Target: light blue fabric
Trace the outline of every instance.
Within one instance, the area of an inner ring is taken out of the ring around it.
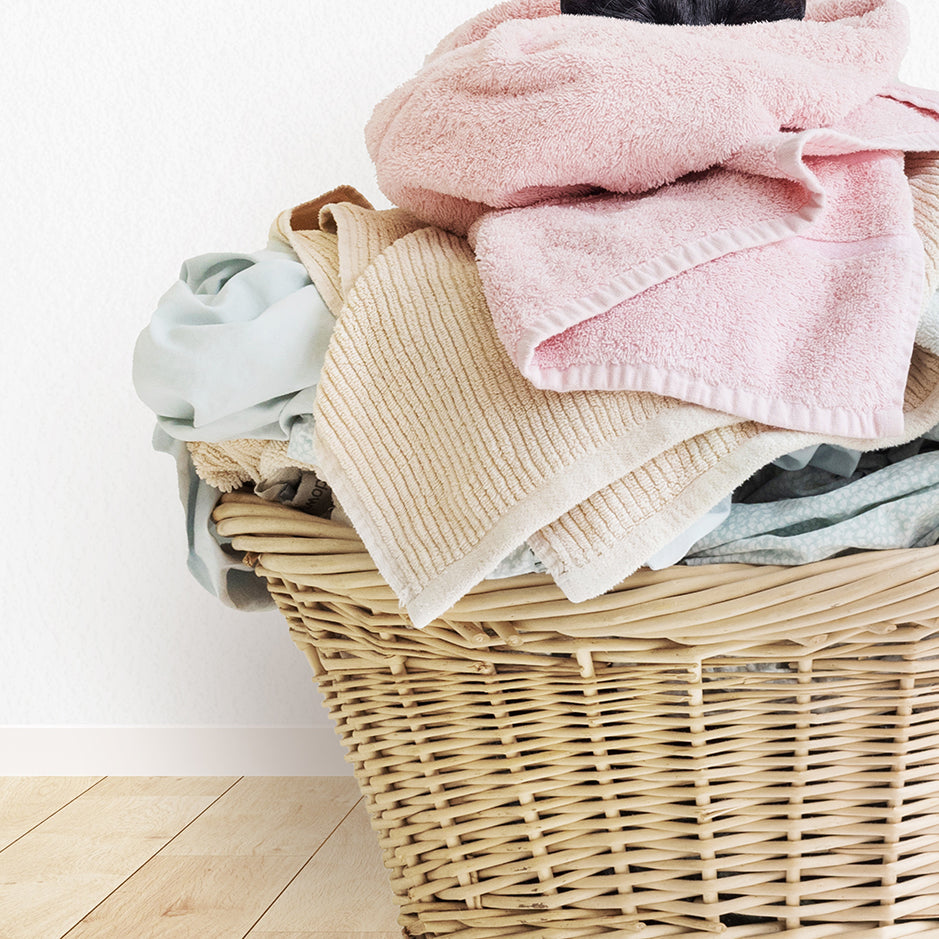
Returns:
[[[294,421],[310,412],[335,320],[294,253],[269,247],[253,254],[207,254],[184,262],[179,279],[161,299],[148,327],[142,331],[135,346],[133,379],[139,397],[154,411],[159,427],[174,439],[211,442],[243,438],[287,440]]]
[[[843,477],[850,477],[855,471],[861,456],[861,452],[834,445],[823,444],[816,446],[808,447],[783,456],[774,461],[774,465],[784,470],[789,471],[799,470],[811,465]]]
[[[732,498],[728,495],[675,539],[646,561],[646,566],[653,570],[660,570],[672,566],[685,557],[694,544],[714,530],[729,517],[732,507]]]
[[[154,430],[153,449],[170,454],[176,461],[179,494],[184,510],[188,550],[187,567],[198,583],[227,606],[244,611],[269,610],[275,606],[264,582],[242,560],[242,552],[237,552],[230,548],[231,541],[219,535],[211,514],[217,503],[220,492],[199,478],[194,469],[190,454],[184,442],[175,440],[158,427]]]
[[[927,546],[935,543],[939,522],[939,450],[931,450],[888,465],[836,489],[798,498],[754,503],[735,503],[728,520],[694,545],[684,563],[699,564],[720,562],[795,565],[808,563],[851,551]]]
[[[162,297],[148,327],[141,333],[134,351],[133,378],[138,395],[158,417],[152,445],[176,460],[179,495],[184,508],[189,570],[199,583],[228,606],[250,612],[274,607],[265,585],[219,535],[210,515],[221,493],[198,478],[184,440],[215,441],[242,438],[288,440],[295,425],[311,440],[313,400],[335,321],[294,252],[276,244],[252,254],[207,254],[184,262],[179,279]],[[312,453],[307,445],[301,460],[312,463]]]

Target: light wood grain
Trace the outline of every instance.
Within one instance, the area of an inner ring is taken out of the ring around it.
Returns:
[[[95,795],[122,796],[210,796],[215,799],[224,794],[232,787],[239,783],[242,778],[237,776],[219,777],[194,777],[160,776],[145,777],[135,776],[110,776],[102,779],[94,788]]]
[[[229,939],[243,937],[307,860],[307,856],[176,857],[157,855],[66,935],[68,939],[126,939],[139,936],[149,939]]]
[[[27,826],[21,837],[0,851],[0,939],[241,939],[401,939],[387,876],[354,780],[347,778],[284,778],[94,777],[50,780],[40,778],[0,780],[0,790],[19,811],[3,819],[8,825]]]
[[[93,788],[61,809],[0,852],[0,936],[4,939],[58,939],[156,853],[230,786],[230,779],[218,779],[212,792],[196,795],[126,795]],[[117,781],[111,785],[120,790],[122,783]]]
[[[90,777],[0,777],[0,851],[104,778],[90,775]]]
[[[355,781],[352,777],[244,777],[161,852],[166,855],[236,856],[241,855],[283,855],[311,857],[361,797]]]
[[[353,778],[260,777],[242,778],[68,934],[68,939],[84,939],[141,935],[160,938],[197,936],[206,939],[243,936],[328,838],[361,797]]]
[[[376,836],[371,830],[364,804],[360,802],[260,920],[249,935],[253,939],[259,936],[282,933],[315,936],[320,938],[379,933],[400,937],[401,932],[397,924],[397,908],[392,898],[388,876],[382,864]]]

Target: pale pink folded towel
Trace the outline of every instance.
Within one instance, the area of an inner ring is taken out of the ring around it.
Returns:
[[[785,428],[870,438],[902,432],[903,393],[923,294],[923,251],[915,232],[903,153],[939,150],[939,95],[902,86],[894,80],[907,43],[907,13],[896,0],[809,0],[806,19],[730,27],[667,27],[608,18],[558,15],[557,0],[508,0],[447,36],[417,75],[378,106],[365,135],[386,196],[424,220],[470,236],[497,331],[512,360],[536,386],[557,391],[592,388],[650,391]]]

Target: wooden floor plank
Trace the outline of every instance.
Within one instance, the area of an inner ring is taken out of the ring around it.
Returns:
[[[221,777],[184,777],[164,776],[144,777],[132,776],[128,777],[110,776],[103,779],[95,788],[96,795],[123,796],[209,796],[215,798],[237,783],[242,777],[235,776]]]
[[[401,939],[395,908],[374,833],[370,830],[355,782],[351,778],[181,777],[94,777],[79,778],[0,780],[0,796],[17,809],[0,816],[8,831],[20,832],[0,855],[0,939],[125,939],[129,937],[224,939],[243,936],[260,917],[251,939]]]
[[[104,778],[99,776],[85,777],[0,777],[0,851]]]
[[[163,850],[162,854],[176,856],[189,855],[210,856],[276,855],[303,856],[307,859],[314,854],[361,797],[354,778],[348,777],[244,777],[227,792],[192,825]]]
[[[132,936],[153,939],[230,939],[244,936],[255,922],[307,860],[306,856],[236,856],[232,857],[166,856],[156,856],[67,934],[66,939],[127,939]]]
[[[359,803],[339,827],[259,921],[250,934],[250,939],[281,933],[307,935],[320,939],[372,933],[402,935],[397,923],[397,910],[376,837],[370,827],[364,803]]]
[[[199,795],[129,795],[89,789],[0,853],[0,935],[5,939],[58,939],[165,845],[230,786],[230,778],[217,778],[213,790]],[[121,787],[120,779],[112,785]]]

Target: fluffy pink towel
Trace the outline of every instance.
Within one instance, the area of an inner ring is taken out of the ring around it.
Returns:
[[[893,80],[907,43],[905,8],[893,0],[809,0],[806,19],[732,27],[668,27],[600,17],[560,16],[555,0],[510,0],[481,15],[446,38],[415,77],[378,106],[366,132],[384,194],[427,221],[471,236],[495,326],[513,361],[537,386],[554,390],[593,388],[647,390],[786,428],[871,438],[901,432],[904,388],[923,291],[923,248],[914,231],[902,151],[939,150],[939,96],[902,87]]]

